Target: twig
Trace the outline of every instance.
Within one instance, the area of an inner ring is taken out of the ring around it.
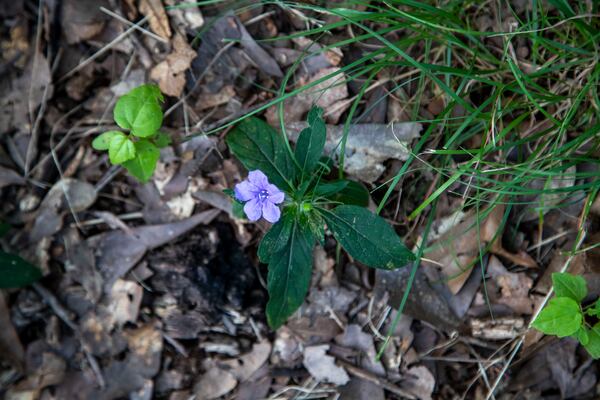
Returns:
[[[525,332],[518,341],[511,352],[506,362],[488,393],[485,400],[490,400],[493,396],[495,391],[499,385],[512,362],[524,342],[525,334],[531,327],[533,323],[539,315],[554,292],[552,287],[548,292],[534,314],[532,316],[529,324]],[[559,272],[564,273],[568,268],[573,259],[577,255],[572,253]],[[583,242],[586,236],[586,232],[582,227],[582,232],[576,245],[573,251],[577,251]]]
[[[105,383],[101,370],[94,356],[91,354],[83,340],[81,333],[78,327],[71,319],[67,310],[63,307],[55,296],[43,286],[38,283],[33,283],[32,286],[45,302],[53,311],[75,334],[80,343],[80,344],[93,371],[96,376],[99,386],[104,387]]]
[[[134,31],[136,27],[146,22],[148,18],[147,16],[141,20],[133,26],[128,29],[114,39],[98,51],[74,68],[67,73],[58,80],[59,83],[63,81],[77,72],[102,55],[109,50],[115,45],[126,37]]]
[[[168,44],[168,40],[147,30],[119,15],[112,11],[105,8],[101,6],[100,9],[103,12],[113,17],[121,22],[130,26],[134,29],[139,31],[163,43]]]
[[[176,340],[169,335],[163,332],[162,334],[164,339],[171,345],[182,355],[186,358],[190,355],[189,354],[185,348]]]
[[[382,388],[394,394],[413,400],[417,398],[411,393],[390,382],[356,366],[355,365],[340,358],[336,357],[338,363],[348,370],[349,373],[356,377],[369,381]]]

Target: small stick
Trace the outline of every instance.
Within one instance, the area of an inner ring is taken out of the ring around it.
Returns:
[[[356,377],[369,381],[382,388],[386,390],[399,396],[414,400],[417,398],[411,393],[390,382],[356,366],[355,365],[337,357],[336,358],[338,363],[348,370],[349,373]]]
[[[136,27],[146,22],[148,18],[147,16],[131,27],[118,36],[105,46],[74,68],[59,79],[58,82],[62,82],[63,81],[77,72],[102,55],[109,50],[116,44],[122,40],[136,29]]]
[[[33,283],[32,286],[35,290],[42,298],[44,301],[53,311],[68,327],[72,329],[78,339],[92,370],[96,376],[96,378],[100,387],[105,387],[105,381],[98,363],[92,354],[91,354],[83,340],[81,333],[78,327],[71,319],[67,310],[63,307],[55,296],[43,286],[38,283]]]

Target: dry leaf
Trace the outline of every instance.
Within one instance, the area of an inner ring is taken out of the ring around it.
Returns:
[[[186,81],[185,72],[190,66],[192,61],[196,56],[196,52],[192,49],[181,35],[176,34],[173,41],[173,51],[167,56],[166,60],[162,61],[151,70],[150,75],[151,79],[157,81],[162,92],[170,96],[179,97],[183,90]]]
[[[165,10],[161,0],[140,0],[139,9],[141,13],[149,18],[149,24],[152,31],[163,38],[168,39],[171,37],[171,30]]]
[[[515,264],[531,268],[538,266],[535,262],[526,252],[513,254],[504,249],[501,243],[503,233],[500,228],[505,208],[501,205],[497,205],[480,225],[478,238],[477,219],[473,212],[467,214],[466,218],[442,235],[433,246],[434,250],[426,254],[426,258],[433,261],[428,263],[442,268],[442,272],[448,279],[447,283],[452,294],[458,294],[470,275],[474,264],[479,260],[479,251],[491,242],[490,252],[508,259]]]
[[[0,325],[2,328],[0,335],[0,358],[10,362],[20,369],[22,369],[24,360],[24,350],[17,334],[11,322],[9,310],[5,302],[4,295],[0,290]]]
[[[392,125],[384,124],[355,124],[350,126],[345,149],[346,153],[344,168],[346,172],[364,182],[373,183],[378,179],[387,168],[384,164],[388,159],[399,160],[407,160],[410,154],[409,147],[412,140],[419,137],[422,127],[421,123],[397,123]],[[325,154],[336,154],[336,164],[340,151],[340,141],[344,135],[344,127],[340,125],[333,125],[327,124],[327,140],[325,146]],[[290,139],[295,142],[300,132],[308,125],[304,122],[294,122],[286,125],[286,131]],[[279,126],[278,120],[273,126]]]
[[[90,39],[101,32],[105,25],[107,18],[106,14],[100,12],[100,6],[109,7],[108,1],[88,0],[68,0],[63,2],[61,16],[61,23],[67,43],[72,44],[78,43],[82,41]]]
[[[127,322],[135,323],[138,315],[143,293],[142,287],[135,282],[118,279],[112,287],[110,303],[108,307],[109,312],[112,317],[115,324],[121,326]]]
[[[523,273],[512,273],[507,270],[497,257],[491,255],[486,270],[501,290],[500,297],[496,302],[508,306],[516,312],[520,314],[530,314],[533,312],[534,302],[529,296],[529,292],[533,284],[533,280]]]
[[[327,355],[326,352],[329,348],[329,345],[320,345],[307,347],[304,352],[303,364],[316,381],[332,383],[336,385],[344,385],[349,382],[349,377],[346,371],[341,367],[336,365],[334,357]]]
[[[237,386],[237,381],[231,372],[211,363],[212,365],[208,366],[208,370],[194,386],[194,390],[195,398],[199,400],[206,400],[215,399],[228,393]]]
[[[204,93],[199,95],[196,103],[195,110],[200,111],[207,109],[213,108],[220,105],[228,103],[236,94],[233,85],[227,85],[220,89],[217,93]]]
[[[309,89],[298,94],[284,104],[284,121],[287,123],[301,121],[303,117],[314,104],[317,105],[325,110],[325,116],[328,123],[335,125],[343,112],[350,104],[343,106],[336,103],[348,98],[348,92],[345,75],[338,67],[324,68],[318,72],[307,81],[300,81],[296,86],[306,86],[326,76],[336,73],[337,74],[328,79],[315,85]],[[273,106],[267,110],[266,117],[267,121],[273,126],[277,126],[279,120],[277,106]]]
[[[407,380],[403,383],[402,387],[406,388],[409,392],[413,393],[416,397],[422,400],[430,400],[435,386],[435,378],[426,366],[415,366],[417,367],[412,367],[407,371],[406,376]]]
[[[252,376],[267,360],[271,352],[271,345],[269,341],[263,341],[253,345],[251,352],[234,359],[226,361],[223,363],[231,367],[230,371],[238,381],[243,382]]]

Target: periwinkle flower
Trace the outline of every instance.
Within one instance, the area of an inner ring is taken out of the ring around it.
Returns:
[[[248,178],[235,186],[234,191],[236,199],[246,203],[243,208],[246,215],[250,221],[256,221],[262,217],[273,224],[280,219],[281,212],[277,204],[283,203],[285,195],[274,185],[269,183],[267,176],[260,170],[249,171]]]

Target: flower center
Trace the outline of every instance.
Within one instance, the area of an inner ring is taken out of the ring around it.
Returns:
[[[258,197],[260,201],[262,201],[266,200],[269,196],[269,192],[267,190],[263,189],[258,192]]]

